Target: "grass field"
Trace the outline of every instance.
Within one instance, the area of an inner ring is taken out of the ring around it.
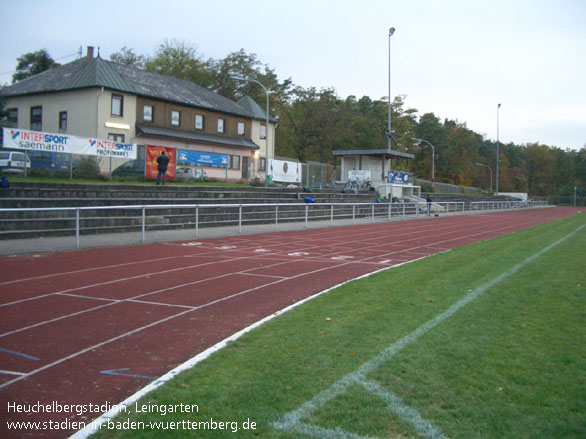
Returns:
[[[585,214],[465,247],[356,280],[317,298],[252,331],[140,401],[139,405],[159,413],[123,413],[94,437],[197,438],[243,437],[282,438],[324,437],[341,438],[408,438],[429,437],[462,438],[586,438],[586,241]],[[161,414],[160,409],[169,409],[178,404],[197,404],[197,413],[182,412]],[[145,423],[132,426],[127,421]]]

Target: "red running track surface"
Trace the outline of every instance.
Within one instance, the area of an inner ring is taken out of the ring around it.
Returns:
[[[541,209],[333,228],[213,239],[8,257],[0,259],[0,434],[5,438],[39,437],[48,438],[68,437],[74,430],[9,431],[6,421],[90,421],[102,413],[15,413],[7,404],[117,404],[156,378],[236,332],[277,311],[319,292],[353,278],[388,267],[468,244],[524,229],[578,213],[576,208],[545,208]],[[108,375],[100,372],[120,369],[133,376]]]

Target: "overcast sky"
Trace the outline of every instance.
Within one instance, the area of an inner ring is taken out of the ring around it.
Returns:
[[[376,0],[224,0],[215,2],[195,0],[0,0],[1,9],[0,22],[0,84],[10,83],[18,56],[44,48],[61,64],[73,61],[80,46],[99,46],[101,57],[105,59],[126,45],[138,54],[152,55],[165,39],[177,39],[193,43],[204,58],[220,59],[242,48],[275,70],[281,80],[291,77],[294,83],[303,87],[334,88],[340,97],[368,95],[375,100],[388,95],[388,28],[397,28],[391,39],[391,95],[406,95],[406,106],[417,109],[420,115],[431,111],[441,119],[456,119],[487,138],[495,140],[497,135],[497,106],[500,102],[499,141],[520,144],[536,142],[562,148],[580,149],[586,145],[586,0]]]

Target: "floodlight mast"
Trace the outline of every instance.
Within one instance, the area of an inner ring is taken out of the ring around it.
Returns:
[[[491,168],[487,165],[480,163],[477,162],[476,165],[488,168],[490,172],[490,191],[492,194],[492,168]]]
[[[499,111],[502,103],[498,103],[497,110],[497,136],[496,169],[496,186],[495,193],[498,197],[499,191],[499,171],[500,153],[499,132]]]
[[[266,130],[265,141],[266,145],[265,158],[265,187],[267,183],[269,160],[269,90],[260,82],[254,79],[247,78],[236,76],[232,76],[233,79],[243,81],[247,81],[252,82],[257,84],[264,90],[266,97]]]
[[[391,36],[395,33],[395,28],[391,27],[389,30],[388,41],[388,127],[387,131],[388,139],[387,145],[389,154],[391,153]]]
[[[430,146],[432,150],[432,182],[435,182],[435,164],[434,166],[435,158],[435,150],[434,145],[424,139],[418,138],[413,138],[414,142],[418,145],[423,142],[424,142]]]

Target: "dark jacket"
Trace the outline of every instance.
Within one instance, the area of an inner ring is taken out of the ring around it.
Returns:
[[[161,154],[157,159],[158,168],[158,172],[159,171],[163,172],[167,170],[168,165],[169,161],[169,157],[166,155]]]

